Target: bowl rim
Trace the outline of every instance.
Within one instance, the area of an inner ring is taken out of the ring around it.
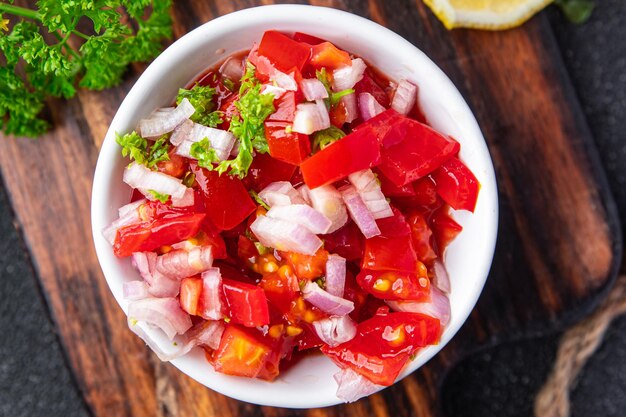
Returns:
[[[93,180],[91,211],[92,234],[98,260],[108,285],[120,307],[126,313],[123,301],[113,290],[112,282],[121,277],[113,277],[110,263],[106,259],[104,251],[112,252],[110,245],[102,239],[100,220],[104,212],[111,209],[107,205],[107,196],[100,191],[107,189],[110,166],[116,158],[121,159],[118,151],[116,156],[104,150],[111,147],[116,129],[125,111],[138,101],[139,96],[144,95],[149,79],[159,75],[165,69],[171,70],[172,62],[179,52],[200,42],[209,43],[214,32],[230,32],[229,25],[241,26],[243,20],[247,24],[258,23],[268,12],[275,18],[291,18],[313,14],[319,17],[338,20],[347,25],[358,25],[360,30],[386,36],[396,44],[398,50],[409,50],[431,67],[433,73],[449,92],[462,116],[464,127],[470,134],[481,139],[481,155],[486,154],[488,166],[481,181],[482,188],[479,196],[491,214],[490,222],[486,225],[486,243],[484,257],[478,261],[477,274],[483,279],[477,280],[472,293],[467,295],[466,308],[451,319],[442,336],[440,344],[423,349],[418,355],[419,359],[405,368],[393,385],[423,365],[442,349],[454,336],[465,322],[478,300],[488,276],[494,254],[498,227],[498,195],[494,168],[486,143],[473,113],[459,91],[445,74],[425,53],[398,34],[370,20],[342,10],[318,6],[289,4],[285,5],[267,5],[243,9],[220,16],[201,25],[175,41],[153,61],[137,80],[119,107],[108,129],[100,150]],[[271,399],[253,392],[245,392],[220,386],[210,386],[198,381],[209,388],[235,399],[256,404],[294,408],[324,407],[341,403],[338,398],[316,398],[315,394],[304,400],[287,398]],[[171,363],[193,379],[199,380],[190,373],[188,364],[180,358]],[[230,376],[224,378],[239,378]]]

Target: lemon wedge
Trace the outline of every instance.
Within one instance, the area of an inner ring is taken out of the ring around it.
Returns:
[[[511,28],[520,25],[551,2],[553,0],[424,0],[424,2],[444,24],[449,29],[463,27],[493,30],[499,30]]]

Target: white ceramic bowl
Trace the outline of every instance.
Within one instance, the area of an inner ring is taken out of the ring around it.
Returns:
[[[435,129],[453,136],[461,143],[461,157],[475,174],[482,185],[475,213],[459,212],[454,217],[465,229],[448,248],[445,261],[452,283],[451,304],[453,317],[444,332],[440,344],[423,349],[400,376],[405,376],[421,366],[446,345],[468,317],[478,298],[490,269],[496,238],[498,215],[497,192],[493,167],[486,145],[476,121],[465,101],[449,79],[426,55],[400,36],[377,24],[363,18],[334,9],[294,5],[279,5],[247,9],[210,21],[182,37],[161,54],[145,71],[128,94],[115,116],[102,146],[95,173],[92,202],[92,228],[97,255],[110,289],[123,310],[127,312],[127,304],[122,295],[123,281],[139,278],[128,259],[117,259],[100,231],[117,217],[117,208],[129,202],[130,190],[121,180],[125,163],[115,140],[115,132],[124,133],[133,130],[139,120],[156,108],[169,105],[180,86],[184,86],[208,67],[234,52],[250,48],[268,28],[289,32],[300,31],[324,38],[344,49],[362,57],[393,79],[407,78],[419,86],[419,102],[429,122]],[[320,407],[341,403],[335,395],[336,384],[332,376],[338,368],[322,355],[307,357],[272,382],[228,376],[214,372],[199,348],[172,362],[179,369],[205,386],[231,397],[256,404],[296,408]],[[155,335],[162,349],[168,349],[172,343]]]

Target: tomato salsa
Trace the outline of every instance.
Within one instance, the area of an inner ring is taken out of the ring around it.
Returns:
[[[463,229],[450,215],[452,210],[474,211],[481,184],[459,157],[460,143],[426,124],[418,105],[418,87],[408,80],[389,80],[362,59],[325,40],[303,33],[290,34],[269,30],[246,52],[233,55],[178,92],[173,106],[157,109],[139,122],[136,131],[116,136],[124,157],[131,158],[122,178],[134,191],[130,203],[119,209],[119,218],[103,231],[117,257],[130,257],[141,278],[124,284],[124,294],[129,303],[129,326],[155,349],[162,360],[170,360],[200,346],[217,372],[271,381],[306,352],[322,352],[337,365],[338,397],[350,402],[391,384],[422,347],[437,343],[450,317],[450,284],[442,257],[447,246]],[[150,342],[142,324],[159,329],[179,347],[174,353],[166,353]]]

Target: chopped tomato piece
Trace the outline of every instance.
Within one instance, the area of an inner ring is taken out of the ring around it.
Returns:
[[[395,135],[388,135],[391,129],[398,124],[402,124],[406,117],[391,109],[385,111],[356,127],[355,131],[365,130],[370,132],[371,135],[374,135],[381,145],[385,147],[388,147],[398,143],[405,139],[403,136]]]
[[[292,177],[296,169],[294,165],[274,159],[269,153],[257,153],[254,158],[246,176],[243,180],[244,185],[248,188],[259,192],[268,185],[273,182],[280,181],[289,181]]]
[[[384,195],[388,197],[410,197],[415,196],[415,191],[412,184],[402,185],[404,186],[398,186],[388,179],[385,175],[380,172],[380,170],[376,169],[377,177],[380,182],[381,188]]]
[[[432,174],[436,184],[436,188],[437,192],[445,202],[455,209],[460,210],[467,210],[473,212],[476,205],[480,184],[472,172],[457,158],[451,158]]]
[[[210,171],[199,167],[195,161],[190,163],[190,167],[196,178],[196,180],[204,194],[206,213],[207,216],[216,227],[221,230],[227,230],[233,228],[246,219],[256,208],[241,180],[225,174],[220,176],[216,171]]]
[[[351,340],[335,347],[322,346],[321,350],[332,360],[342,367],[348,367],[376,384],[388,386],[393,383],[408,361],[410,356],[423,347],[438,342],[441,332],[439,320],[428,316],[414,313],[388,313],[378,315],[358,324],[356,337]]]
[[[316,45],[324,42],[326,41],[322,39],[305,33],[299,32],[295,32],[293,38],[294,41],[307,43],[310,45]]]
[[[449,207],[444,205],[435,211],[429,219],[430,226],[433,231],[437,245],[439,254],[442,255],[445,249],[451,241],[455,239],[458,234],[462,231],[462,226],[452,219],[449,214]]]
[[[362,269],[356,278],[358,283],[363,289],[377,298],[389,300],[417,300],[421,301],[428,300],[430,295],[430,282],[427,276],[427,272],[426,267],[422,265],[421,274],[395,271],[377,271]]]
[[[399,186],[407,184],[432,172],[456,154],[460,148],[459,143],[452,139],[446,137],[426,125],[404,117],[400,122],[394,124],[384,137],[383,144],[385,148],[382,152],[382,159],[379,169],[394,183]]]
[[[290,354],[294,346],[294,339],[291,337],[287,337],[281,336],[274,340],[269,336],[265,336],[264,340],[270,340],[270,344],[272,349],[257,377],[257,378],[269,381],[273,381],[279,374],[279,370],[281,359]]]
[[[263,289],[268,300],[280,313],[287,314],[291,311],[292,303],[299,297],[299,287],[297,278],[293,270],[286,266],[282,266],[278,271],[264,275],[259,285]]]
[[[396,208],[392,207],[393,216],[377,220],[377,223],[381,232],[381,236],[388,237],[398,237],[410,235],[411,229],[404,215]]]
[[[332,70],[352,65],[350,55],[346,52],[337,48],[336,46],[329,42],[323,42],[312,47],[312,55],[309,64],[318,69],[325,68],[328,70]]]
[[[352,173],[369,168],[377,164],[380,158],[380,147],[377,138],[366,129],[355,131],[320,151],[303,162],[300,166],[305,182],[310,189],[315,188],[341,179]]]
[[[241,324],[247,327],[255,327],[269,324],[269,314],[267,300],[263,289],[257,286],[225,278],[222,287],[224,296],[226,303],[228,317],[235,323]]]
[[[292,122],[294,119],[296,108],[296,106],[299,102],[294,91],[288,91],[281,96],[278,100],[275,100],[275,105],[276,111],[267,117],[266,121],[275,121]]]
[[[325,272],[325,267],[329,253],[325,250],[320,248],[314,255],[308,255],[292,252],[281,252],[281,256],[285,258],[288,265],[292,267],[297,277],[301,279],[312,280],[323,276]]]
[[[202,279],[198,277],[188,277],[181,280],[180,293],[180,304],[183,310],[192,315],[198,315],[198,307],[200,298],[202,291]]]
[[[322,346],[323,342],[322,341],[317,334],[313,326],[307,323],[300,323],[299,325],[302,327],[303,331],[296,339],[296,343],[299,351],[305,350],[313,348]]]
[[[412,273],[416,272],[418,265],[417,257],[412,243],[410,227],[403,216],[397,209],[393,208],[394,216],[376,221],[382,234],[381,235],[365,240],[365,246],[362,267],[367,269],[378,270],[404,271]]]
[[[152,251],[162,246],[169,245],[188,239],[196,235],[205,216],[205,213],[196,213],[187,208],[173,208],[157,201],[145,203],[140,209],[141,222],[122,227],[117,230],[113,247],[115,255],[119,257],[131,256],[133,252]]]
[[[269,59],[276,68],[285,73],[294,67],[301,71],[311,56],[311,48],[309,45],[295,41],[289,37],[277,31],[266,31],[263,36],[258,48],[258,54]]]
[[[225,329],[220,342],[218,349],[213,353],[212,358],[215,370],[224,374],[248,377],[252,378],[257,377],[262,370],[271,352],[271,348],[260,340],[261,335],[258,331],[250,329],[245,329],[232,324],[228,324]]]
[[[423,214],[419,212],[415,212],[409,216],[408,221],[411,228],[413,245],[418,259],[422,262],[426,263],[430,263],[437,258],[437,254],[431,244],[431,241],[433,233],[427,223]]]
[[[386,108],[388,108],[390,104],[389,98],[387,94],[383,88],[369,75],[367,69],[362,79],[356,84],[354,88],[357,95],[363,93],[368,93],[372,95],[376,100],[379,104]]]
[[[175,153],[176,149],[172,148],[168,153],[169,157],[169,160],[163,161],[157,163],[157,169],[158,171],[177,178],[181,178],[186,173],[188,166],[185,158]]]
[[[363,244],[364,239],[363,235],[354,222],[348,222],[346,225],[332,233],[320,236],[324,241],[325,248],[331,253],[335,253],[349,260],[360,259],[363,255]]]
[[[330,109],[329,114],[331,124],[336,127],[341,129],[346,122],[348,116],[346,107],[343,101],[341,101]]]
[[[427,206],[431,206],[435,205],[440,201],[437,195],[436,185],[430,176],[419,179],[413,183],[413,188],[415,192],[415,197],[413,201],[417,205]]]
[[[301,133],[294,132],[290,130],[291,124],[287,122],[273,122],[269,121],[265,123],[265,136],[268,143],[270,153],[272,157],[277,159],[294,165],[298,165],[308,157],[311,152],[309,136]]]

